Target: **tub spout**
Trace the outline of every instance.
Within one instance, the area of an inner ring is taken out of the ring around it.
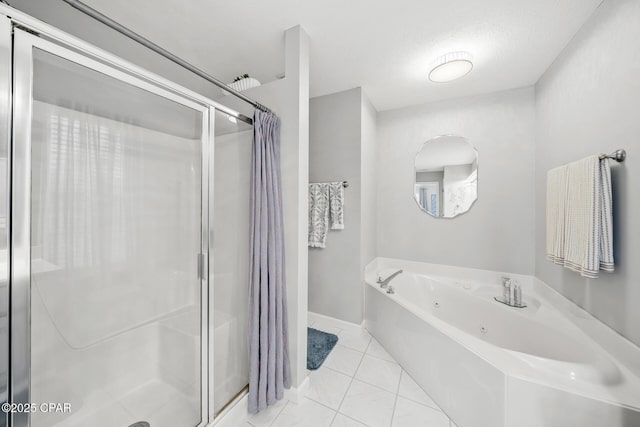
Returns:
[[[401,268],[399,270],[391,274],[385,278],[383,280],[383,277],[379,275],[377,281],[375,282],[379,284],[381,288],[387,288],[388,285],[391,280],[398,275],[404,272]]]

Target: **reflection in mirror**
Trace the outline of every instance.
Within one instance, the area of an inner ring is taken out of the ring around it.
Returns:
[[[420,208],[434,217],[452,218],[468,211],[477,198],[477,177],[478,157],[476,149],[463,137],[448,135],[436,137],[424,143],[421,149],[415,157],[415,174],[414,197]]]

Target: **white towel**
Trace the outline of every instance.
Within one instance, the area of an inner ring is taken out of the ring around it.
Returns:
[[[331,229],[344,229],[344,187],[342,182],[333,182],[329,184],[330,213],[331,225]]]
[[[600,160],[598,155],[594,155],[548,172],[547,191],[547,258],[557,264],[562,265],[589,278],[597,278],[599,270],[614,271],[613,247],[612,208],[610,168],[608,159]]]
[[[564,261],[564,240],[565,234],[564,230],[565,224],[568,176],[568,165],[564,165],[548,171],[547,176],[546,217],[546,258],[551,261],[562,265]]]
[[[601,189],[600,194],[601,199],[600,212],[601,217],[600,226],[601,231],[600,238],[599,263],[600,261],[600,269],[609,272],[614,272],[613,241],[613,226],[612,203],[612,190],[610,162],[608,158],[599,161],[600,173],[600,185]]]
[[[314,183],[309,185],[309,214],[308,237],[308,247],[326,248],[326,240],[329,228],[329,184],[325,183]]]

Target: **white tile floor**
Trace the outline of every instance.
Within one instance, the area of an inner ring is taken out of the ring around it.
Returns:
[[[310,387],[307,396],[298,404],[285,400],[250,418],[242,427],[456,427],[430,398],[370,334],[355,327],[347,327],[330,319],[312,317],[308,326],[336,334],[340,337],[338,343],[320,369],[309,373]]]

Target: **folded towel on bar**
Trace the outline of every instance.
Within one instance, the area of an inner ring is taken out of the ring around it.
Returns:
[[[564,253],[565,221],[568,179],[568,165],[564,165],[548,171],[547,176],[546,211],[546,258],[555,263],[562,264],[564,259]]]
[[[344,189],[343,182],[332,182],[330,183],[315,183],[309,184],[309,215],[308,238],[308,246],[312,247],[325,248],[329,228],[337,230],[344,229]]]
[[[551,170],[547,173],[547,230],[546,255],[549,260],[579,273],[586,278],[597,278],[599,270],[614,272],[611,181],[609,159],[601,159],[595,155]]]
[[[329,185],[330,213],[331,225],[331,229],[344,229],[344,187],[343,182],[331,182]]]
[[[309,185],[309,213],[308,236],[308,247],[326,248],[326,240],[329,228],[329,212],[330,208],[329,201],[329,183],[314,183]]]

